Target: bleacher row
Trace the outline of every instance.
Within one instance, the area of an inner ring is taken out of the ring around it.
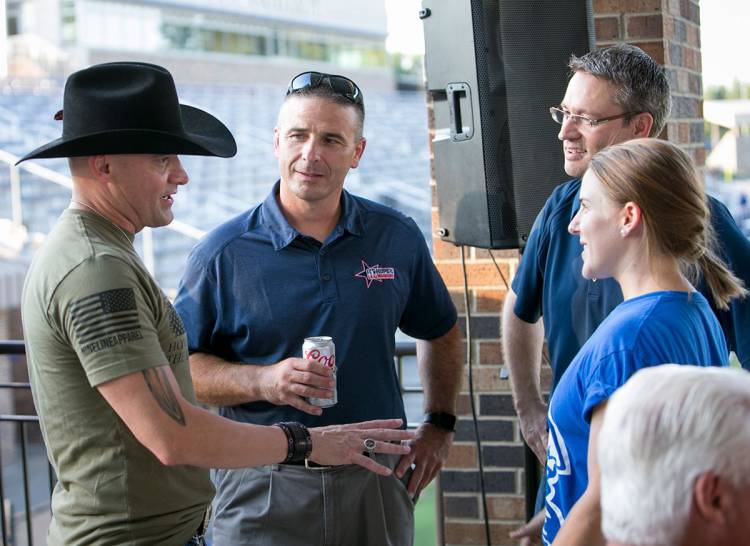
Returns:
[[[265,85],[248,86],[179,84],[178,93],[182,102],[200,107],[214,114],[230,128],[238,142],[238,154],[232,159],[182,157],[192,182],[180,189],[175,204],[175,218],[205,231],[263,200],[279,175],[273,148],[273,131],[279,106],[283,99],[283,90]],[[350,172],[346,186],[349,191],[396,208],[415,219],[429,242],[431,229],[427,116],[424,92],[370,92],[365,95],[367,113],[364,134],[367,139],[367,147],[359,168]],[[25,81],[23,86],[4,85],[0,94],[0,149],[16,155],[22,155],[37,146],[60,136],[62,125],[52,117],[62,106],[61,82],[47,82],[34,86]],[[24,223],[31,232],[47,233],[69,201],[69,191],[24,171],[21,176]],[[154,234],[155,275],[162,286],[175,288],[182,273],[186,255],[195,243],[193,239],[172,231],[156,230]],[[54,159],[39,162],[46,167],[68,175],[66,160]],[[9,170],[0,165],[0,195],[9,196]],[[0,217],[10,218],[10,198],[0,199]]]

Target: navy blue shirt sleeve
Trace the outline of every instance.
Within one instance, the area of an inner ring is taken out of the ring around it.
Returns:
[[[200,352],[214,353],[214,330],[217,323],[219,301],[215,298],[218,293],[216,279],[211,268],[206,266],[198,246],[188,256],[185,272],[180,282],[174,305],[184,324],[187,336],[189,353]]]
[[[712,223],[719,246],[719,253],[734,274],[743,281],[746,287],[750,289],[750,241],[739,228],[727,208],[714,198],[709,198],[712,217]],[[732,300],[729,311],[722,311],[717,313],[718,318],[726,337],[730,349],[736,353],[743,368],[750,370],[750,298]]]
[[[457,321],[457,313],[448,291],[432,260],[425,242],[416,225],[410,219],[412,231],[416,231],[417,243],[412,268],[412,274],[410,294],[399,324],[399,328],[408,335],[418,339],[429,340],[438,338],[448,332]]]
[[[549,219],[558,202],[556,196],[559,191],[559,187],[548,199],[535,220],[523,254],[519,262],[517,271],[512,282],[512,288],[517,297],[514,310],[517,317],[529,323],[535,323],[542,316],[542,305],[544,278],[544,272],[549,244]]]

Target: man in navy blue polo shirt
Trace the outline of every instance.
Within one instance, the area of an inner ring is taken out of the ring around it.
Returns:
[[[395,469],[395,476],[371,477],[351,466],[321,468],[310,465],[281,465],[216,473],[214,536],[216,545],[275,544],[287,546],[317,544],[411,544],[413,537],[413,499],[436,476],[447,456],[453,436],[455,405],[462,371],[456,311],[416,223],[396,211],[352,195],[342,189],[347,172],[358,165],[365,148],[363,135],[364,107],[361,91],[350,79],[310,71],[292,79],[273,138],[281,176],[264,202],[213,230],[192,252],[175,304],[187,330],[191,370],[198,400],[221,407],[220,414],[236,420],[261,424],[290,421],[321,425],[390,417],[406,418],[393,358],[396,328],[418,339],[417,353],[428,418],[419,428],[409,456],[380,459]],[[305,397],[330,397],[330,370],[300,357],[305,337],[331,335],[336,347],[338,404],[325,409],[309,404]]]
[[[546,335],[553,374],[553,389],[581,346],[613,308],[622,301],[622,292],[614,279],[586,280],[581,275],[581,247],[578,237],[568,233],[567,228],[578,207],[580,180],[594,154],[607,146],[635,138],[660,135],[670,110],[670,90],[665,70],[643,51],[633,45],[620,44],[591,52],[581,57],[572,57],[569,64],[572,74],[562,103],[551,111],[553,118],[562,125],[558,138],[562,141],[566,173],[574,178],[556,188],[537,217],[504,307],[502,319],[502,336],[505,361],[509,367],[515,405],[524,439],[542,462],[546,460],[547,428],[547,406],[541,397],[540,374],[543,342]],[[739,229],[725,206],[711,197],[712,222],[720,253],[735,274],[750,287],[750,243]],[[750,301],[734,299],[728,312],[715,311],[730,347],[737,355],[743,367],[750,369]],[[706,295],[705,286],[698,289]]]

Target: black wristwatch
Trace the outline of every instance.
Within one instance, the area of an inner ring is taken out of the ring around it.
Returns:
[[[424,422],[432,424],[441,429],[451,432],[455,432],[455,427],[457,419],[455,415],[447,412],[437,411],[439,412],[430,412],[425,414]]]

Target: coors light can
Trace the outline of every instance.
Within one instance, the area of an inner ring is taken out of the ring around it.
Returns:
[[[302,350],[303,358],[316,361],[325,366],[332,369],[333,389],[333,398],[316,398],[312,397],[308,398],[308,402],[312,405],[324,408],[334,406],[337,402],[336,374],[337,370],[335,363],[335,346],[331,337],[325,336],[305,338]]]

